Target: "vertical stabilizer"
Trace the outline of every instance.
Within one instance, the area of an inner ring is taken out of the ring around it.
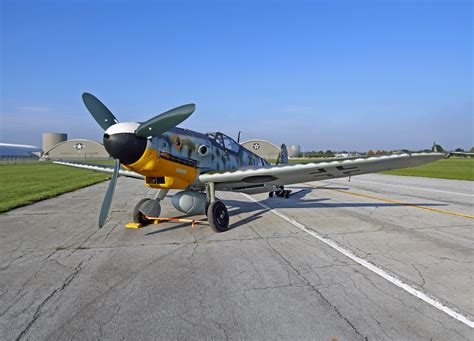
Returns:
[[[288,152],[287,148],[285,144],[282,144],[280,149],[281,149],[279,154],[278,157],[276,164],[288,164]]]
[[[444,149],[438,144],[435,143],[437,142],[433,142],[433,145],[431,150],[433,151],[431,152],[444,152]]]

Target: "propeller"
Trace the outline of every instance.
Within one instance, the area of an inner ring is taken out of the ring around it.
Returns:
[[[102,205],[99,217],[99,228],[102,228],[106,221],[111,204],[117,181],[118,174],[120,167],[120,162],[117,158],[115,161],[114,170],[113,174],[105,195]]]
[[[125,164],[131,164],[139,160],[146,148],[147,142],[147,138],[151,136],[159,136],[165,132],[177,126],[189,117],[195,110],[195,104],[188,104],[174,108],[155,117],[143,123],[129,122],[120,123],[108,108],[98,99],[93,95],[89,93],[83,93],[82,98],[87,109],[100,126],[105,130],[104,137],[104,147],[115,160],[114,171],[103,201],[99,218],[99,229],[105,224],[111,205],[116,185],[120,167],[120,163]]]
[[[105,130],[106,130],[111,126],[119,122],[115,117],[105,105],[98,99],[93,95],[89,93],[83,93],[82,98],[84,103],[88,110],[100,126]]]
[[[159,115],[143,123],[135,130],[135,135],[143,137],[154,136],[158,136],[176,126],[185,120],[194,112],[195,108],[195,104],[188,104],[181,106],[177,107]]]

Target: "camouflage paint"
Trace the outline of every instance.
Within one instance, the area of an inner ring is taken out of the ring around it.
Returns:
[[[157,158],[160,158],[162,153],[168,153],[173,157],[173,162],[178,167],[183,163],[193,163],[197,169],[197,174],[193,182],[189,183],[188,186],[194,189],[203,189],[204,185],[197,180],[200,174],[230,171],[239,169],[243,167],[270,165],[267,161],[243,147],[229,137],[219,132],[206,134],[180,128],[174,128],[158,137],[153,137],[148,143],[147,149],[152,149],[157,151]],[[234,150],[227,148],[219,142],[225,139],[234,146]],[[140,174],[141,169],[132,169]],[[201,153],[203,149],[207,149],[207,153]]]

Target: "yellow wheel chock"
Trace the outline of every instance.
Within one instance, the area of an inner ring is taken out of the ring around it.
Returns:
[[[186,223],[190,223],[192,224],[192,228],[194,228],[196,224],[201,224],[206,222],[204,221],[192,219],[172,218],[167,218],[151,217],[145,216],[145,218],[153,222],[151,223],[154,224],[158,224],[162,222],[171,222]],[[140,223],[130,222],[125,225],[126,228],[132,229],[136,229],[144,227],[144,225]]]

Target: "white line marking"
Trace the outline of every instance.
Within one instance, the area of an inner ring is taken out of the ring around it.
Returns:
[[[375,184],[385,186],[396,187],[408,189],[414,189],[418,190],[434,192],[450,194],[474,197],[474,194],[461,193],[455,192],[446,191],[430,189],[415,187],[396,185],[383,183],[370,181],[364,180],[362,180],[354,178],[352,182],[362,182]]]
[[[440,302],[436,297],[432,297],[408,285],[393,275],[387,273],[383,270],[375,265],[357,256],[351,251],[339,245],[332,240],[324,237],[314,231],[310,230],[304,225],[293,219],[274,209],[273,209],[250,196],[242,193],[246,197],[252,201],[288,222],[327,245],[341,253],[352,260],[404,290],[414,296],[422,300],[450,316],[472,328],[474,328],[474,322],[470,320],[465,316],[458,313]]]

